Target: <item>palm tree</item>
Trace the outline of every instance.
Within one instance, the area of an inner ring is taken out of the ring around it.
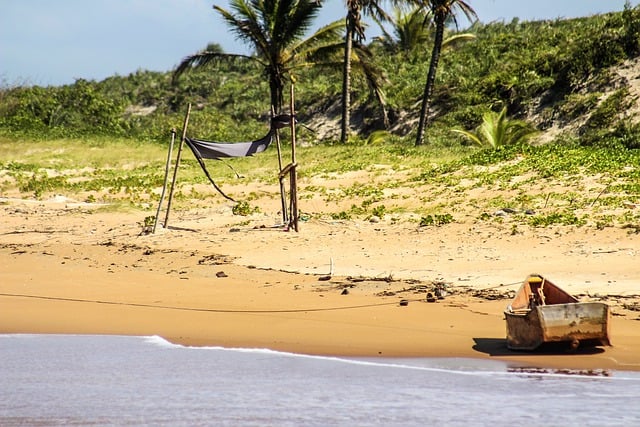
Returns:
[[[519,144],[529,138],[536,131],[527,123],[520,120],[509,119],[506,113],[508,108],[504,107],[499,113],[489,111],[483,114],[483,123],[478,127],[476,132],[472,132],[454,129],[453,131],[466,137],[480,146],[488,146],[495,148],[503,146]]]
[[[424,131],[428,122],[428,117],[429,107],[435,81],[436,74],[444,37],[445,24],[449,18],[457,25],[456,14],[458,10],[463,12],[469,21],[471,21],[477,18],[476,13],[466,1],[460,0],[425,0],[423,7],[427,8],[432,15],[436,30],[429,68],[423,96],[418,130],[415,145],[422,145],[424,142]]]
[[[394,9],[394,18],[390,21],[392,34],[383,28],[383,36],[378,39],[385,48],[391,51],[399,50],[407,55],[415,51],[418,47],[431,42],[434,38],[430,30],[433,24],[428,13],[423,9],[418,7],[406,12],[399,8]],[[447,48],[454,48],[464,42],[476,39],[475,35],[468,33],[458,33],[442,41],[442,52]]]
[[[383,32],[384,37],[381,40],[384,46],[389,49],[400,49],[404,54],[408,54],[431,40],[430,25],[429,17],[423,8],[415,8],[407,12],[400,8],[394,8],[394,15],[391,21],[391,29],[393,34],[389,34],[384,27]]]
[[[346,0],[347,12],[344,51],[342,96],[342,111],[341,142],[346,142],[350,123],[350,110],[351,70],[352,62],[355,58],[362,65],[369,84],[373,86],[379,101],[383,103],[383,97],[377,85],[375,74],[380,73],[373,68],[371,62],[366,59],[368,55],[362,44],[365,38],[365,27],[361,20],[362,13],[369,15],[377,22],[389,20],[390,19],[377,0]],[[356,56],[354,59],[354,42],[356,47]],[[385,124],[386,122],[386,112],[385,110]]]
[[[321,28],[308,38],[303,38],[311,26],[321,7],[321,0],[231,0],[230,5],[233,13],[218,6],[213,7],[220,14],[231,30],[241,40],[252,46],[254,52],[252,56],[226,53],[216,50],[206,50],[184,58],[174,71],[174,82],[182,74],[192,68],[197,68],[213,64],[219,61],[248,60],[256,62],[264,71],[269,81],[271,110],[276,114],[282,113],[283,93],[287,77],[295,67],[311,66],[313,58],[330,49],[336,49],[336,41],[340,40],[342,22],[336,21]]]

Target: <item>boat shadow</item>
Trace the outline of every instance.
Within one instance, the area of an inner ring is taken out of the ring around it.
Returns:
[[[473,349],[478,352],[487,354],[490,356],[506,356],[529,355],[565,355],[569,356],[599,354],[605,351],[603,348],[587,343],[581,343],[577,349],[571,351],[568,343],[544,343],[538,348],[532,351],[510,350],[507,346],[505,338],[473,338],[474,342]]]

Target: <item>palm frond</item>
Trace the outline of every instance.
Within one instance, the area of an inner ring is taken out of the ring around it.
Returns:
[[[478,18],[476,13],[474,9],[465,1],[461,0],[453,0],[454,6],[452,8],[461,10],[469,22],[474,22]],[[457,26],[457,21],[456,24]]]
[[[462,135],[474,142],[480,146],[484,145],[483,141],[474,133],[468,131],[457,129],[452,129],[452,132],[461,134]]]
[[[185,57],[178,65],[174,71],[172,77],[172,82],[175,84],[181,75],[185,72],[193,68],[198,68],[205,67],[211,64],[222,61],[231,62],[239,60],[250,60],[259,62],[259,59],[255,57],[246,55],[222,53],[217,51],[201,51],[201,52]]]
[[[301,40],[291,45],[288,51],[289,55],[297,57],[297,61],[310,62],[319,62],[326,60],[334,55],[338,54],[344,45],[343,35],[344,27],[343,21],[339,20],[326,25],[319,29],[307,39]]]
[[[396,9],[396,13],[394,23],[394,32],[397,37],[397,40],[403,51],[408,52],[419,46],[425,44],[427,40],[431,39],[432,35],[429,28],[432,23],[428,14],[420,8],[416,8],[405,14],[400,9]]]
[[[278,12],[274,14],[276,18],[272,30],[273,41],[277,44],[288,45],[302,39],[312,26],[321,8],[321,3],[315,0],[281,0],[277,2]]]
[[[462,12],[469,22],[473,22],[477,19],[477,15],[474,9],[465,0],[418,0],[423,6],[429,10],[436,20],[442,20],[442,22],[448,19],[452,21],[458,28],[457,13],[458,11]]]
[[[475,133],[463,130],[454,129],[453,132],[461,134],[477,144],[481,146],[490,146],[493,148],[517,144],[527,140],[530,136],[536,132],[528,123],[520,120],[512,120],[507,117],[507,110],[505,106],[500,112],[487,111],[483,115],[483,121],[477,129]]]
[[[456,48],[462,44],[469,41],[475,40],[477,39],[476,35],[469,33],[462,33],[460,34],[456,34],[443,40],[442,47],[443,49],[448,48]]]
[[[386,108],[386,96],[383,87],[388,81],[386,74],[383,69],[378,66],[373,60],[373,56],[369,50],[364,46],[356,44],[352,52],[352,67],[361,71],[364,75],[368,85],[382,108],[384,124],[388,127],[388,118]]]
[[[231,0],[230,5],[232,9],[236,12],[236,15],[219,6],[215,5],[213,7],[223,18],[231,32],[235,34],[236,38],[248,44],[252,45],[256,52],[265,53],[270,41],[260,25],[259,17],[254,8],[244,0]]]

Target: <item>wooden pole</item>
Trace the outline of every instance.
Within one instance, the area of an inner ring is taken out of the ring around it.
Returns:
[[[187,129],[191,108],[191,103],[189,103],[186,115],[184,120],[181,139],[177,155],[176,162],[169,195],[166,214],[165,219],[163,226],[165,228],[167,228],[169,219],[171,205],[176,182],[178,170],[181,158],[181,154],[186,136]]]
[[[290,224],[292,224],[295,231],[299,231],[298,225],[297,182],[296,144],[296,127],[295,112],[294,89],[295,80],[292,75],[290,87],[290,110],[291,118],[290,122],[291,134],[291,160],[292,168],[290,172],[290,187],[291,211]]]
[[[283,221],[283,224],[286,224],[288,220],[287,206],[286,199],[286,189],[284,181],[284,175],[279,172],[279,184],[281,196],[281,205]],[[275,134],[278,154],[279,166],[280,172],[282,172],[282,164],[281,149],[280,142],[279,133],[276,129]]]
[[[152,233],[155,233],[156,231],[158,220],[161,210],[165,195],[168,182],[168,178],[170,170],[170,166],[175,139],[176,133],[176,129],[172,127],[171,132],[171,139],[165,168],[165,172],[162,190],[159,203],[153,225]]]
[[[284,182],[284,177],[282,173],[283,166],[279,133],[278,129],[274,129],[272,122],[270,125],[272,130],[274,131],[274,135],[276,140],[277,153],[278,157],[279,177],[279,183],[281,195],[281,205],[283,220],[283,224],[287,224],[287,219],[286,190]],[[271,116],[272,118],[276,115],[272,105],[271,113],[272,112]]]

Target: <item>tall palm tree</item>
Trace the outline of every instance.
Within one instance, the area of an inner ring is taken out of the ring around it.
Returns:
[[[253,55],[230,54],[215,50],[206,50],[184,58],[174,71],[174,80],[189,69],[201,67],[225,60],[248,60],[256,62],[263,70],[269,81],[271,110],[276,114],[282,113],[283,101],[283,91],[287,77],[295,67],[309,66],[315,56],[322,54],[327,49],[336,49],[336,41],[340,40],[342,25],[341,21],[336,21],[321,28],[308,38],[303,38],[315,19],[322,5],[322,1],[314,0],[230,0],[231,12],[219,6],[213,8],[219,13],[237,38],[252,46]]]
[[[457,25],[456,12],[460,11],[464,13],[468,20],[472,21],[477,18],[476,13],[470,5],[464,0],[425,0],[423,7],[427,8],[432,15],[436,29],[428,74],[422,101],[419,125],[415,145],[422,145],[424,142],[424,131],[428,123],[428,115],[431,98],[435,82],[436,74],[444,37],[445,24],[450,18]]]
[[[345,143],[348,135],[350,120],[350,112],[351,68],[354,57],[354,41],[361,55],[359,57],[368,80],[370,84],[374,82],[371,75],[367,74],[367,70],[374,71],[370,66],[372,64],[366,60],[362,44],[365,38],[365,27],[361,20],[363,13],[369,15],[377,22],[389,20],[389,17],[380,5],[380,1],[374,0],[346,0],[347,14],[345,28],[344,60],[343,67],[342,104],[341,142]],[[378,100],[382,102],[382,98],[377,91]]]

